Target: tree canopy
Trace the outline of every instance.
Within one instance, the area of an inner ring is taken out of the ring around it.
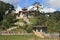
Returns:
[[[15,13],[11,12],[14,10],[14,6],[8,3],[6,3],[2,1],[0,1],[0,29],[5,29],[9,28],[13,25],[14,25],[16,18]]]
[[[14,11],[14,6],[8,3],[2,2],[4,1],[0,1],[0,22],[2,20],[4,16],[6,11],[11,12],[13,9]]]

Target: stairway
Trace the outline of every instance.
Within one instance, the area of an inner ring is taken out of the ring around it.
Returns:
[[[44,38],[44,36],[42,32],[37,32],[33,31],[35,35],[41,38]]]

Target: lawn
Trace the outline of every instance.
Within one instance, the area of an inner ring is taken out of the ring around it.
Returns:
[[[60,40],[58,39],[47,39],[49,38],[45,39],[42,39],[34,35],[0,35],[0,40]]]
[[[0,35],[0,40],[34,40],[34,36],[32,35]]]

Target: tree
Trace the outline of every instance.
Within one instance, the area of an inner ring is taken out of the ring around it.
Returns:
[[[16,22],[16,17],[14,13],[9,13],[8,15],[4,16],[4,17],[0,26],[0,28],[5,29],[9,28],[15,25],[14,23]],[[13,16],[13,14],[14,14],[14,15]]]
[[[5,16],[5,12],[7,11],[11,13],[12,10],[14,10],[14,6],[8,3],[6,3],[2,1],[0,1],[0,21],[2,21],[4,16]]]
[[[32,27],[33,28],[31,24],[24,24],[26,25],[19,27],[25,30],[29,33],[33,32],[32,31]]]
[[[47,29],[48,27],[48,32],[55,32],[56,28],[56,24],[57,26],[56,22],[56,18],[53,16],[52,16],[49,18],[48,19],[46,23]]]
[[[60,33],[60,22],[59,15],[58,14],[60,13],[54,13],[50,14],[50,15],[48,19],[45,24],[47,26],[48,30],[48,32],[56,32]]]
[[[60,33],[60,19],[57,23],[56,32]]]
[[[46,16],[43,14],[39,14],[41,15],[37,16],[37,25],[45,25],[45,23],[47,20]]]
[[[5,29],[9,28],[14,25],[15,21],[16,23],[16,18],[15,13],[11,12],[14,10],[14,6],[8,3],[7,3],[0,1],[0,29]],[[7,13],[5,12],[8,11]]]
[[[53,13],[53,16],[56,17],[57,21],[60,20],[60,11],[57,11]]]

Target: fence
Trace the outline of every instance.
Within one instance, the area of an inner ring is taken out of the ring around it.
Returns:
[[[28,33],[24,32],[26,33],[14,32],[10,32],[2,31],[4,32],[0,32],[0,35],[33,35],[33,33]],[[45,37],[52,38],[59,38],[60,36],[60,34],[58,33],[42,33]]]
[[[43,33],[44,36],[50,38],[59,38],[60,36],[60,34],[58,33]]]
[[[0,32],[0,35],[33,35],[33,33],[26,33],[14,32]]]

